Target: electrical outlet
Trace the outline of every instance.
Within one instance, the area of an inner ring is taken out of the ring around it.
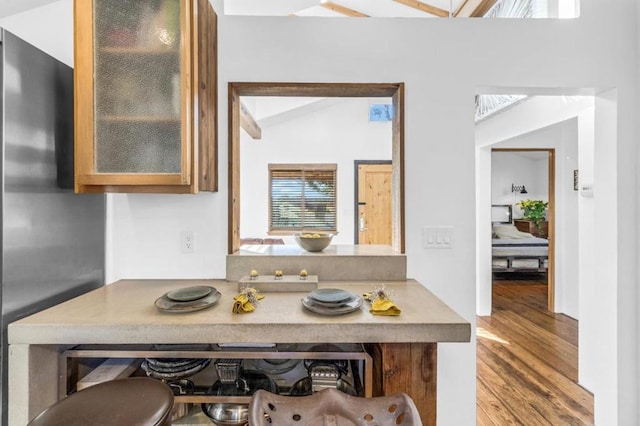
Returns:
[[[182,253],[195,253],[195,231],[182,231],[180,235],[180,247]]]

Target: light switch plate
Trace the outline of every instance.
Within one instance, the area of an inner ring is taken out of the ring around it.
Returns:
[[[422,228],[422,240],[424,248],[433,249],[449,249],[453,248],[454,242],[454,227],[450,226],[429,226]]]

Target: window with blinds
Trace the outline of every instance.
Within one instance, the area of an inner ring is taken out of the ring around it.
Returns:
[[[269,232],[286,234],[290,232],[313,231],[337,231],[336,217],[337,169],[337,164],[269,164],[270,185],[269,198]]]

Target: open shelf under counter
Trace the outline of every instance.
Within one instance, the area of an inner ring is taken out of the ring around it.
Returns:
[[[362,396],[371,397],[373,390],[373,371],[372,358],[365,349],[363,344],[288,344],[268,346],[264,345],[221,346],[216,344],[172,345],[80,345],[62,352],[60,359],[60,399],[79,390],[81,381],[107,360],[126,359],[126,363],[132,363],[136,365],[135,369],[128,372],[128,376],[145,376],[140,364],[146,358],[162,359],[184,359],[237,360],[243,363],[248,360],[304,360],[326,362],[334,362],[338,360],[348,361],[352,366],[350,370],[357,369],[359,373],[352,375],[356,388],[360,390]],[[175,394],[175,402],[192,404],[223,402],[249,404],[250,396],[211,395],[206,392],[218,378],[211,362],[207,367],[188,377],[194,387],[188,394]],[[290,371],[290,367],[287,371],[276,372],[268,370],[265,374],[276,382],[276,378]],[[102,375],[102,381],[115,379],[121,377],[107,378]],[[268,364],[274,368],[277,364]],[[172,379],[163,379],[169,383]]]

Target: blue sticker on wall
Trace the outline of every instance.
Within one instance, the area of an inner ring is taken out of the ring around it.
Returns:
[[[391,121],[393,117],[393,104],[374,104],[370,106],[369,119],[371,121]]]

